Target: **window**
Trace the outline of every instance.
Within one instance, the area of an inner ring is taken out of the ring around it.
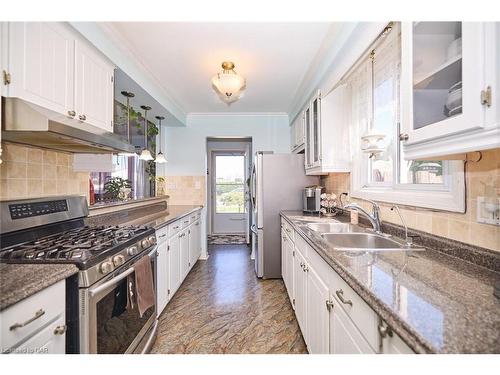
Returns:
[[[347,81],[351,94],[351,144],[353,145],[352,196],[356,197],[416,206],[463,212],[465,199],[465,189],[463,163],[454,161],[405,160],[402,144],[399,140],[399,132],[401,51],[399,25],[396,25],[389,35],[373,48],[373,65],[369,54],[348,76]],[[382,136],[379,144],[381,152],[373,154],[364,153],[361,149],[361,136],[368,133]]]
[[[215,155],[215,179],[216,202],[216,213],[245,213],[245,159],[244,155]]]

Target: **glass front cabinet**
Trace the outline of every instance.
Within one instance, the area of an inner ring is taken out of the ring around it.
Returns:
[[[494,147],[498,147],[498,99],[498,79],[500,44],[498,23],[460,22],[408,22],[402,24],[401,35],[402,50],[401,79],[401,130],[400,139],[403,143],[406,158],[413,159],[447,155]],[[496,146],[492,145],[493,136],[496,136]]]

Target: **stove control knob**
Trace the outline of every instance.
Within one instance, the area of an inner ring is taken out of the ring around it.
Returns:
[[[127,253],[129,256],[133,256],[137,254],[138,253],[138,249],[137,246],[132,246],[127,249]]]
[[[102,263],[101,264],[99,268],[99,269],[102,274],[106,274],[112,271],[113,269],[113,265],[111,261],[106,261]]]
[[[122,255],[118,255],[114,257],[113,258],[113,263],[115,267],[117,267],[125,263],[125,257]]]
[[[150,246],[150,242],[149,239],[145,239],[141,241],[141,244],[142,248],[146,248]]]
[[[152,236],[149,236],[148,239],[151,245],[156,244],[156,238],[153,234]]]

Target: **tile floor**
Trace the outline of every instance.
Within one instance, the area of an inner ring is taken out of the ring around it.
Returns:
[[[255,277],[253,261],[249,257],[250,251],[247,245],[209,245],[210,258],[205,261],[198,261],[160,317],[159,322],[158,338],[151,353],[308,353],[299,328],[282,280],[260,280]]]

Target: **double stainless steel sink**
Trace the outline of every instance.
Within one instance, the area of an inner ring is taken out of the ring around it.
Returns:
[[[332,248],[339,251],[393,251],[424,250],[407,245],[404,241],[382,233],[377,233],[369,231],[359,226],[348,223],[336,222],[330,220],[323,222],[314,222],[304,223],[304,226],[320,235],[323,240],[332,245]]]

